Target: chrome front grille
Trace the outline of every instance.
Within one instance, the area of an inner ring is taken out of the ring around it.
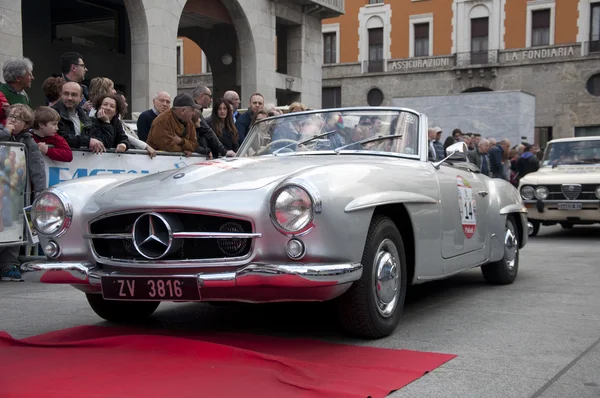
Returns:
[[[561,191],[565,198],[569,200],[574,200],[578,198],[582,191],[582,186],[579,184],[563,184],[561,187]]]
[[[92,222],[89,226],[90,235],[85,236],[90,239],[94,251],[99,260],[152,263],[179,262],[198,260],[207,260],[231,261],[246,257],[250,252],[253,238],[258,238],[262,235],[253,232],[253,226],[250,221],[218,215],[187,212],[160,210],[156,211],[123,213],[105,216]],[[149,229],[148,217],[151,213],[153,220],[164,221],[164,225],[158,226],[163,230],[156,232],[157,237],[154,242],[145,243],[153,228],[141,239],[134,234],[134,224],[139,231],[145,232]],[[164,254],[161,249],[164,244]],[[142,221],[136,224],[137,219]]]

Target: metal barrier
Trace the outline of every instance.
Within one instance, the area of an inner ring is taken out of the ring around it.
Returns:
[[[29,205],[31,197],[29,177],[27,170],[27,162],[25,145],[20,143],[4,142],[0,146],[0,247],[16,246],[20,246],[28,242],[28,237],[26,233],[25,225],[24,208]]]

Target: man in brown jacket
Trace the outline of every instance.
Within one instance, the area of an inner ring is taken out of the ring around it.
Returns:
[[[158,115],[152,124],[146,143],[155,149],[170,152],[182,152],[189,157],[197,149],[198,145],[195,127],[192,119],[197,109],[201,109],[199,105],[195,103],[191,95],[186,93],[182,93],[175,98],[172,103],[172,108]]]

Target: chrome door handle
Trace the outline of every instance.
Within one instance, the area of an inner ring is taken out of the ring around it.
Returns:
[[[486,197],[488,194],[488,192],[486,191],[478,191],[478,194],[483,197]]]

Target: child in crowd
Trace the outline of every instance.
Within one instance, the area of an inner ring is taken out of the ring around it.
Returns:
[[[73,158],[73,154],[71,149],[65,139],[57,133],[60,117],[59,113],[49,106],[41,106],[36,108],[34,113],[35,119],[33,126],[33,137],[39,149],[42,154],[48,156],[51,160],[63,162],[71,162]],[[50,144],[54,147],[49,147]]]
[[[25,190],[32,189],[32,199],[46,187],[45,164],[41,153],[29,130],[35,121],[34,111],[28,106],[23,104],[13,104],[8,110],[6,124],[0,130],[0,141],[18,142],[25,145],[27,164],[26,168],[31,182],[31,188],[25,186]],[[0,247],[0,278],[4,281],[23,281],[19,269],[19,258],[20,246],[11,246],[7,247]],[[10,156],[5,161],[5,169],[1,179],[3,195],[8,195],[9,201],[11,192],[3,192],[7,190],[11,191],[16,188],[14,183],[18,183],[21,176],[13,177],[15,166],[10,164]],[[8,213],[9,218],[7,220],[12,222],[17,215]],[[17,190],[16,195],[22,194],[22,188]],[[7,173],[10,173],[10,179],[7,179]]]

